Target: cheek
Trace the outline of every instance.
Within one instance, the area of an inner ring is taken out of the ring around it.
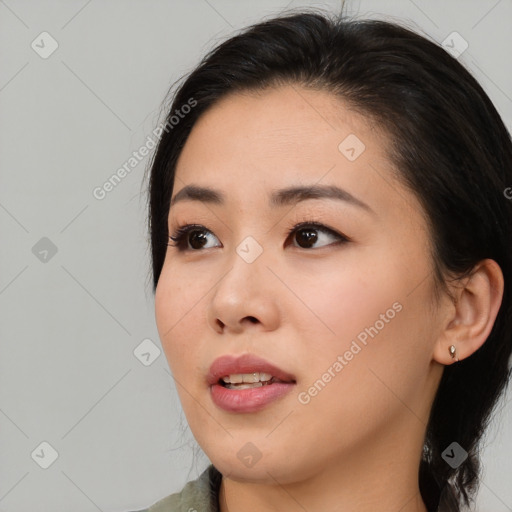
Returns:
[[[362,257],[346,266],[344,271],[317,272],[309,278],[307,272],[303,272],[299,286],[295,289],[313,314],[306,311],[295,315],[305,344],[304,355],[308,361],[303,384],[300,391],[316,393],[310,386],[320,389],[314,400],[320,408],[328,406],[329,401],[342,408],[349,407],[356,411],[374,397],[384,400],[391,395],[393,389],[399,396],[412,397],[421,386],[421,374],[428,370],[429,317],[425,305],[429,299],[429,290],[425,283],[410,293],[416,283],[414,277],[429,275],[423,260],[409,261],[409,275],[403,270],[404,266],[388,263],[398,260],[396,253],[393,258],[376,259],[374,255],[367,261]]]
[[[205,300],[206,289],[201,289],[200,280],[185,278],[183,273],[177,272],[170,264],[162,270],[155,293],[155,317],[160,340],[172,372],[178,377],[193,368],[187,363],[193,360],[195,352],[200,350],[200,344],[194,341],[201,339],[197,320],[197,316],[202,306],[201,299]]]
[[[329,352],[336,354],[341,353],[350,348],[351,341],[357,337],[362,341],[368,336],[365,330],[376,323],[379,331],[386,330],[390,322],[396,321],[398,305],[393,306],[401,297],[402,284],[397,276],[390,276],[390,269],[380,269],[374,261],[367,265],[364,260],[349,262],[348,259],[338,264],[332,264],[324,269],[317,265],[314,272],[300,271],[301,280],[294,279],[294,290],[309,311],[299,304],[303,311],[295,313],[295,320],[302,322],[301,329],[304,334],[303,338],[308,344],[309,350],[322,358]],[[381,315],[385,315],[385,324],[381,319]]]

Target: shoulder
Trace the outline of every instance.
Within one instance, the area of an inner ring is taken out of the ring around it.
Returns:
[[[197,479],[186,483],[181,491],[170,495],[156,502],[148,508],[136,512],[218,512],[218,493],[222,476],[214,466],[210,464]]]

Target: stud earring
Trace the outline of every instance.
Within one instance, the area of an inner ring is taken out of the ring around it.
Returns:
[[[459,361],[458,357],[456,355],[456,347],[453,345],[452,344],[449,348],[449,351],[452,358],[453,360],[454,358],[457,363]]]

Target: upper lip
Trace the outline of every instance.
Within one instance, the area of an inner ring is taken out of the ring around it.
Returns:
[[[210,367],[207,379],[209,385],[217,384],[222,377],[234,374],[242,374],[258,372],[267,373],[280,380],[286,382],[295,382],[295,376],[283,370],[263,359],[252,354],[244,354],[240,356],[228,355],[222,356],[216,359]]]

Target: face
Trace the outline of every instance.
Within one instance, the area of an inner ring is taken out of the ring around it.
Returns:
[[[256,93],[237,93],[222,100],[201,117],[190,134],[177,164],[173,197],[188,184],[213,189],[222,196],[215,201],[209,196],[183,198],[171,206],[168,219],[169,233],[174,236],[180,227],[193,224],[196,230],[182,236],[178,246],[169,246],[155,295],[157,327],[190,429],[207,456],[224,475],[265,483],[271,474],[280,482],[293,482],[324,471],[334,471],[343,460],[364,460],[365,455],[398,445],[414,435],[420,442],[436,383],[431,366],[437,320],[431,307],[433,275],[428,232],[418,200],[393,177],[393,169],[385,153],[387,142],[385,135],[329,93],[287,86]],[[287,392],[254,412],[226,410],[214,402],[207,378],[211,363],[220,356],[249,354],[262,358],[295,377]],[[279,192],[298,187],[322,187],[317,195]],[[338,187],[342,192],[326,194],[327,187]]]

